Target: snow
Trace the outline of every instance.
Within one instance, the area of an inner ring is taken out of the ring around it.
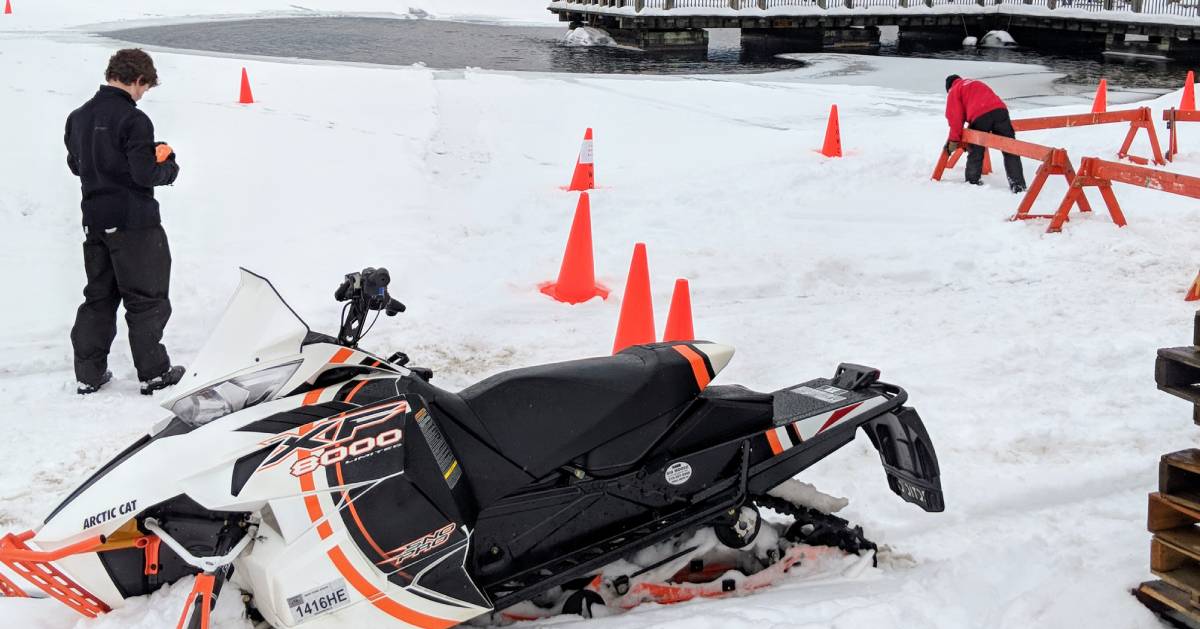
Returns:
[[[608,46],[615,46],[616,44],[610,35],[604,30],[590,27],[578,27],[569,31],[562,41],[565,46],[579,47]]]
[[[997,172],[980,189],[961,183],[961,167],[939,184],[928,179],[945,134],[942,77],[951,72],[987,78],[1027,116],[1087,112],[1087,98],[1039,99],[1054,76],[1044,71],[1005,81],[1002,65],[821,55],[809,69],[754,76],[661,77],[549,75],[242,60],[157,52],[162,84],[142,102],[161,136],[178,149],[180,182],[159,194],[172,247],[175,312],[165,340],[177,361],[192,361],[246,267],[268,276],[313,328],[331,329],[338,311],[330,296],[343,273],[370,265],[389,266],[408,313],[379,323],[365,345],[383,353],[399,348],[438,372],[436,383],[455,390],[503,369],[608,352],[633,242],[646,241],[660,325],[675,277],[690,278],[697,333],[740,350],[718,381],[769,391],[825,375],[843,360],[880,367],[885,379],[907,388],[938,449],[948,511],[929,515],[890,494],[876,452],[861,438],[802,475],[802,481],[851,501],[838,515],[863,525],[869,538],[913,557],[854,578],[790,579],[748,597],[636,608],[627,614],[589,621],[553,618],[556,628],[710,627],[1155,628],[1161,624],[1126,592],[1149,577],[1145,494],[1155,488],[1158,456],[1195,444],[1189,406],[1154,389],[1154,348],[1187,343],[1194,309],[1181,298],[1196,272],[1197,201],[1118,184],[1129,227],[1116,229],[1103,210],[1073,218],[1060,235],[1045,235],[1045,222],[1008,223],[1018,203]],[[193,17],[199,4],[171,1],[108,3],[15,2],[13,16],[0,16],[0,261],[7,298],[0,329],[0,396],[9,401],[0,421],[13,446],[0,461],[0,528],[19,531],[36,525],[63,496],[165,414],[137,393],[122,326],[111,360],[116,379],[105,391],[82,400],[74,395],[68,332],[83,282],[79,253],[78,188],[65,166],[60,139],[66,114],[90,96],[116,43],[72,30],[87,23]],[[535,290],[557,272],[576,199],[564,191],[584,127],[595,127],[598,188],[591,197],[598,280],[615,288],[615,297],[568,308]],[[0,600],[0,626],[49,628],[171,627],[189,586],[182,584],[97,622],[79,621],[49,601]],[[307,2],[314,10],[406,13],[409,3],[435,16],[544,21],[542,2]],[[1026,139],[1068,148],[1072,157],[1113,156],[1126,130],[1118,125],[1029,133]],[[831,104],[838,104],[847,158],[832,161],[815,154]],[[281,1],[204,2],[204,13],[272,15],[294,11]],[[1200,175],[1197,131],[1185,126],[1174,171]],[[241,66],[248,67],[258,104],[235,105]],[[1056,205],[1066,187],[1052,179],[1035,212]],[[1156,111],[1178,104],[1178,92],[1146,102]],[[224,615],[217,628],[246,625]]]
[[[617,16],[660,17],[710,16],[719,17],[755,17],[877,15],[978,15],[982,14],[1034,16],[1093,21],[1110,21],[1188,26],[1200,24],[1200,20],[1193,6],[1176,3],[1164,5],[1166,11],[1136,13],[1131,10],[1092,10],[1063,6],[1054,8],[1010,0],[999,4],[981,5],[967,2],[957,3],[952,0],[928,6],[912,2],[908,7],[878,4],[873,0],[860,0],[849,7],[841,3],[826,2],[827,7],[823,8],[816,2],[791,3],[769,3],[764,10],[755,2],[745,0],[736,8],[722,1],[706,0],[677,0],[673,8],[663,8],[664,3],[650,1],[639,11],[631,0],[623,6],[607,6],[570,0],[552,0],[549,5],[556,10],[570,10]]]

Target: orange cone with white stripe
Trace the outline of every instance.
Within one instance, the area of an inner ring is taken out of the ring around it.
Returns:
[[[826,157],[842,157],[842,148],[840,134],[840,128],[837,104],[831,106],[823,147],[819,152]]]
[[[571,182],[568,191],[582,191],[594,189],[595,185],[594,160],[593,128],[587,128],[577,161]]]
[[[11,14],[13,13],[10,0],[5,0],[4,14]]]
[[[561,302],[572,304],[582,303],[597,296],[606,299],[610,290],[595,282],[592,236],[590,216],[590,200],[587,192],[582,192],[579,199],[557,281],[544,283],[539,287],[541,292]]]
[[[1189,70],[1187,74],[1179,109],[1183,111],[1196,111],[1194,79],[1194,71]]]
[[[246,69],[243,66],[242,70],[239,103],[242,104],[253,104],[254,101]]]
[[[689,285],[688,280],[680,278],[676,281],[663,338],[663,342],[695,340],[693,323]]]
[[[1200,301],[1200,275],[1199,273],[1191,286],[1185,298],[1185,301]]]
[[[1106,112],[1107,102],[1107,84],[1106,79],[1101,79],[1095,95],[1091,113],[1102,113]]]
[[[617,330],[613,350],[614,355],[627,347],[655,342],[655,328],[646,249],[645,243],[636,243],[621,305]]]

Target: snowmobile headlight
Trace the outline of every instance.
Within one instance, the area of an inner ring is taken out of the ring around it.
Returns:
[[[186,423],[198,427],[224,416],[272,399],[299,368],[301,360],[235,377],[208,387],[175,402],[172,406],[172,412]]]

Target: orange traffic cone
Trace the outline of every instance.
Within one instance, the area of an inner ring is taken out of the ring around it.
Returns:
[[[646,248],[645,243],[636,243],[621,305],[617,330],[613,350],[613,355],[631,346],[655,342],[655,329]]]
[[[1094,98],[1092,109],[1092,113],[1102,113],[1106,112],[1107,100],[1107,84],[1106,79],[1101,79]]]
[[[1183,111],[1192,111],[1196,110],[1194,80],[1194,71],[1189,70],[1187,74],[1179,109]]]
[[[595,185],[594,160],[593,133],[592,128],[587,128],[577,161],[571,182],[568,191],[581,191],[593,189]]]
[[[587,301],[596,296],[606,299],[609,294],[609,289],[595,282],[589,194],[583,191],[579,199],[557,281],[545,283],[539,286],[541,292],[561,302],[575,304]]]
[[[819,152],[826,157],[842,157],[842,151],[840,135],[840,129],[837,106],[836,104],[831,107],[823,147]]]
[[[4,14],[11,14],[13,13],[10,0],[5,0]]]
[[[693,324],[689,286],[688,279],[677,279],[675,285],[663,339],[664,342],[671,341],[686,341],[695,339]]]
[[[242,104],[253,104],[254,102],[246,68],[245,70],[244,66],[242,70],[239,103]]]
[[[981,174],[985,175],[989,175],[993,173],[992,165],[990,157],[990,150],[984,147],[984,154],[983,165]]]
[[[1185,298],[1185,301],[1200,301],[1200,275],[1199,273],[1196,279],[1190,288]]]

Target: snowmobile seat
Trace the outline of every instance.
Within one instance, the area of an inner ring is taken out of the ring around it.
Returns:
[[[733,348],[709,344],[672,343],[630,347],[614,356],[579,360],[519,369],[497,374],[458,393],[486,429],[502,454],[538,478],[618,437],[645,426],[667,413],[677,413],[682,406],[696,397],[714,374],[727,363]]]

